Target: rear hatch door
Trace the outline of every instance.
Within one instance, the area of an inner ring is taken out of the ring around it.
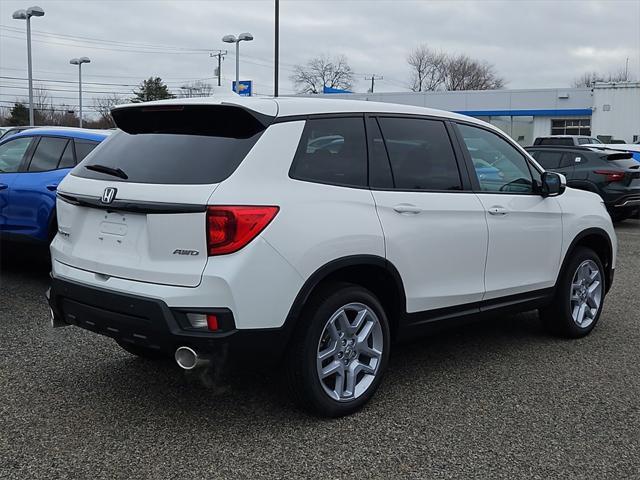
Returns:
[[[58,188],[58,234],[52,247],[56,261],[101,275],[162,284],[194,287],[199,284],[207,261],[206,206],[215,188],[233,172],[259,139],[268,122],[263,116],[241,107],[225,105],[190,106],[173,105],[130,108],[112,112],[120,129],[92,152],[67,176]]]

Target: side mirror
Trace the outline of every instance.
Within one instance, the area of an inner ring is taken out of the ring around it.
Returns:
[[[561,174],[553,172],[544,172],[541,177],[542,183],[542,196],[547,197],[557,196],[563,194],[566,188],[566,177]]]

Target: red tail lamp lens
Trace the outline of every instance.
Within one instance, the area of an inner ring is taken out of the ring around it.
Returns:
[[[207,209],[208,252],[209,256],[226,254],[236,252],[252,241],[273,219],[279,211],[279,207],[275,206],[212,206]]]
[[[218,320],[217,316],[213,314],[207,314],[207,326],[209,330],[214,331],[218,330],[219,329]]]
[[[615,171],[602,170],[598,170],[593,172],[597,174],[606,176],[606,181],[609,182],[616,182],[623,181],[625,177],[625,172]]]

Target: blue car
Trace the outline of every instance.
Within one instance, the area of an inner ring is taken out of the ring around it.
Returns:
[[[55,210],[56,188],[69,171],[109,135],[109,131],[74,128],[34,128],[9,136],[0,142],[0,239],[10,239],[40,242],[50,242],[57,231]]]

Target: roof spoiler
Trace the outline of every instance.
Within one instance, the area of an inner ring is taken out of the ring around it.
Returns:
[[[141,104],[111,109],[111,114],[117,127],[129,134],[176,134],[214,136],[234,138],[249,138],[265,130],[273,121],[273,117],[234,104],[184,105],[179,104],[149,105]]]

